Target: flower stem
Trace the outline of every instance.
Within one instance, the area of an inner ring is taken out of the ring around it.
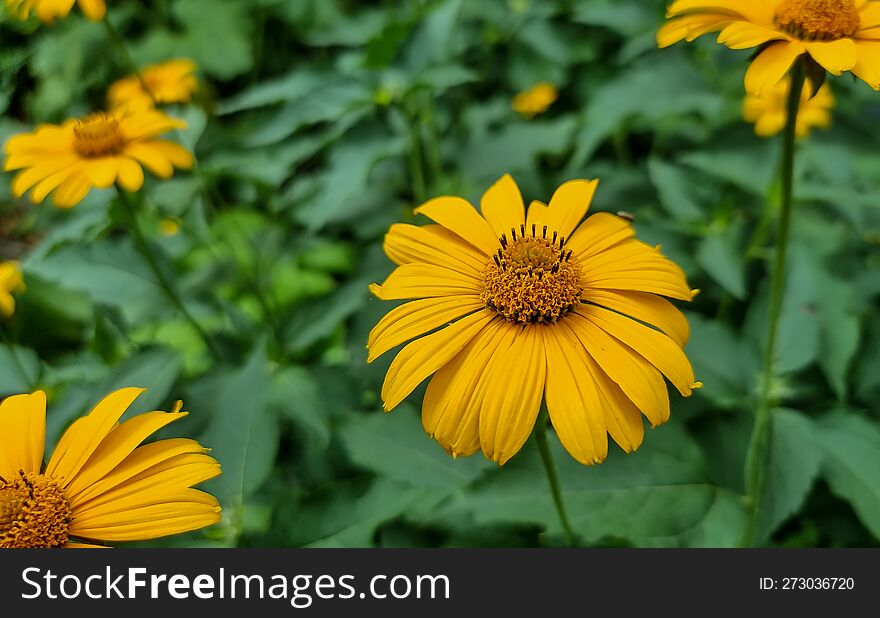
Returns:
[[[546,409],[542,408],[534,430],[534,435],[547,476],[554,502],[564,533],[567,547],[575,547],[575,536],[568,518],[565,507],[554,461],[549,446],[546,433],[548,425],[548,418]]]
[[[109,36],[127,70],[140,81],[143,90],[155,104],[156,100],[152,92],[140,72],[130,53],[123,37],[109,19],[109,15],[105,15],[102,21]]]
[[[748,450],[745,471],[748,496],[748,518],[742,542],[742,546],[753,546],[757,540],[762,495],[766,479],[765,470],[767,463],[771,438],[771,412],[775,404],[772,389],[775,372],[775,356],[786,277],[786,261],[793,200],[795,142],[797,118],[806,74],[800,61],[793,66],[791,73],[791,84],[787,101],[787,119],[783,139],[783,148],[781,172],[781,204],[777,227],[775,257],[771,277],[770,301],[763,364],[755,423]]]
[[[218,360],[222,360],[222,355],[207,333],[185,306],[175,286],[167,277],[161,267],[139,222],[137,213],[127,193],[117,185],[116,189],[129,221],[136,243],[141,254],[145,258],[159,285],[164,291],[169,299],[178,309],[184,317],[192,326],[203,340],[211,354]]]

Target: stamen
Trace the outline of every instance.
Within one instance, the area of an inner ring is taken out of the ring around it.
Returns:
[[[546,226],[543,226],[542,238],[546,239],[547,235],[548,226],[544,225]]]
[[[805,41],[830,41],[854,37],[861,27],[861,16],[858,8],[853,0],[785,0],[777,6],[774,15],[774,24],[782,31],[798,39]]]

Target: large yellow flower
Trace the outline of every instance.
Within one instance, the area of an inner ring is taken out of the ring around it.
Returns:
[[[531,88],[516,95],[512,102],[512,108],[519,114],[526,118],[531,118],[546,111],[558,98],[558,93],[557,89],[553,84],[546,82],[540,82]]]
[[[681,269],[653,248],[635,239],[631,223],[613,214],[597,213],[583,221],[599,181],[571,180],[558,188],[548,206],[534,201],[526,212],[520,190],[509,174],[504,176],[481,197],[482,216],[463,198],[438,196],[416,209],[438,225],[393,225],[385,238],[385,252],[398,266],[382,285],[370,286],[380,300],[413,300],[390,311],[369,334],[369,361],[410,340],[391,363],[381,392],[386,412],[392,410],[432,373],[422,406],[423,427],[452,455],[469,455],[481,448],[485,456],[501,464],[517,453],[529,436],[544,400],[561,442],[573,457],[585,464],[599,463],[607,457],[607,433],[626,451],[636,450],[643,440],[642,412],[654,427],[669,418],[669,401],[664,374],[685,397],[699,386],[683,349],[689,335],[687,320],[664,296],[687,301],[694,296]]]
[[[0,315],[8,318],[14,314],[16,304],[13,296],[13,292],[21,291],[24,287],[22,274],[17,262],[13,261],[0,262]]]
[[[148,66],[137,75],[129,76],[114,83],[108,90],[108,101],[111,109],[130,109],[135,110],[148,109],[156,104],[179,103],[189,102],[198,87],[195,63],[187,59],[176,59],[159,64]]]
[[[102,20],[106,12],[105,0],[6,0],[6,4],[14,15],[22,19],[27,19],[32,10],[42,22],[50,22],[58,18],[66,17],[70,12],[74,4],[78,4],[83,13],[92,21]]]
[[[220,466],[197,442],[187,439],[167,439],[140,446],[141,442],[166,425],[186,415],[177,409],[173,412],[150,412],[119,422],[124,412],[144,390],[136,388],[125,388],[110,394],[87,415],[74,422],[59,441],[47,465],[43,466],[46,419],[46,398],[43,392],[9,397],[0,404],[0,547],[83,547],[88,543],[145,540],[199,529],[219,522],[221,508],[214,497],[191,487],[221,474]]]
[[[668,21],[659,32],[657,38],[659,46],[665,47],[684,39],[691,40],[710,32],[719,32],[718,41],[733,49],[762,48],[746,71],[745,84],[748,93],[759,94],[763,88],[774,85],[786,74],[797,58],[805,54],[835,76],[849,70],[876,90],[880,90],[880,2],[865,0],[674,0],[667,10]]]
[[[53,204],[63,208],[73,207],[83,199],[92,188],[107,188],[117,183],[126,190],[136,191],[142,187],[144,180],[142,165],[161,178],[171,178],[174,167],[189,169],[193,163],[192,155],[180,145],[156,137],[173,129],[186,127],[183,122],[151,109],[126,114],[98,112],[81,119],[71,119],[60,125],[41,125],[32,133],[14,136],[6,143],[5,171],[21,170],[12,183],[13,194],[18,198],[30,189],[31,199],[36,203],[42,202],[53,190]]]
[[[766,90],[759,96],[747,94],[743,106],[743,116],[746,121],[754,124],[756,134],[762,137],[771,137],[779,133],[784,129],[787,119],[787,100],[791,79],[786,78]],[[803,87],[796,125],[796,135],[802,138],[807,136],[812,128],[827,128],[831,121],[831,110],[835,102],[829,86],[826,82],[814,96],[812,96],[812,86],[807,82]]]

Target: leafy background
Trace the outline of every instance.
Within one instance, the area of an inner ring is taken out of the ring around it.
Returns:
[[[225,360],[214,361],[202,341],[164,296],[132,241],[112,192],[96,192],[68,213],[10,197],[8,173],[0,178],[0,255],[21,260],[28,285],[0,350],[0,396],[44,388],[50,397],[48,442],[108,391],[127,384],[150,387],[132,412],[168,406],[182,398],[191,414],[167,432],[198,437],[213,448],[226,473],[209,487],[224,504],[224,522],[216,528],[158,544],[245,546],[531,546],[560,544],[562,536],[533,442],[503,470],[477,456],[452,460],[420,430],[417,393],[394,413],[383,415],[377,394],[391,355],[367,366],[364,346],[368,331],[389,306],[371,298],[366,287],[392,270],[381,250],[382,235],[393,221],[416,221],[411,210],[430,195],[453,194],[475,199],[504,171],[514,174],[527,199],[547,199],[559,183],[573,177],[602,178],[595,209],[633,213],[639,234],[679,262],[702,293],[688,310],[694,336],[687,350],[705,387],[689,400],[674,397],[672,421],[649,433],[637,454],[614,451],[603,465],[586,469],[569,458],[552,438],[570,515],[583,544],[648,546],[732,546],[744,525],[743,462],[752,421],[767,294],[768,233],[760,213],[778,202],[776,140],[760,140],[740,118],[747,52],[729,52],[708,38],[658,51],[653,38],[663,18],[663,0],[451,0],[362,2],[333,0],[111,1],[110,12],[140,65],[183,55],[197,60],[203,86],[197,102],[170,110],[190,124],[178,137],[199,157],[199,171],[149,185],[141,216],[193,315],[210,331]],[[791,268],[779,351],[781,376],[773,386],[785,406],[773,412],[774,437],[760,541],[778,546],[876,546],[880,537],[880,209],[880,98],[864,85],[842,77],[831,82],[838,102],[831,130],[817,132],[799,146]],[[0,141],[41,122],[55,122],[102,107],[106,86],[127,72],[102,28],[75,13],[53,25],[0,21]],[[526,121],[511,111],[511,96],[543,79],[559,86],[560,97],[547,114]],[[163,217],[183,222],[177,235],[160,234]]]

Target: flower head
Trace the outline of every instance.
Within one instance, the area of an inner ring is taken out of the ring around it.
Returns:
[[[516,454],[531,433],[543,401],[564,447],[583,464],[599,463],[607,457],[607,433],[626,451],[633,451],[643,442],[643,413],[655,427],[670,417],[665,375],[685,397],[700,385],[683,350],[689,334],[686,318],[661,295],[689,302],[694,295],[682,270],[654,248],[637,241],[629,221],[608,213],[596,213],[583,221],[599,181],[572,180],[559,187],[548,205],[534,201],[526,212],[519,188],[506,174],[481,197],[482,215],[460,197],[437,197],[415,210],[436,222],[433,226],[393,225],[385,238],[385,252],[398,266],[384,283],[370,288],[382,300],[411,300],[389,312],[369,334],[369,361],[410,340],[391,363],[381,392],[385,410],[390,411],[431,375],[422,406],[423,428],[453,455],[469,455],[481,448],[486,457],[502,464]]]
[[[151,108],[156,104],[181,103],[189,102],[198,87],[195,63],[187,59],[176,59],[159,64],[148,66],[137,75],[128,76],[114,83],[108,90],[108,103],[112,109],[142,110]]]
[[[784,129],[787,118],[786,102],[791,80],[787,77],[758,96],[746,94],[743,107],[743,116],[746,121],[754,124],[756,134],[762,137],[772,137]],[[831,110],[834,104],[834,98],[827,82],[822,86],[815,96],[811,96],[811,85],[805,82],[797,118],[796,133],[798,137],[806,137],[813,127],[824,128],[828,127],[831,121]]]
[[[546,111],[558,98],[558,92],[556,88],[553,84],[546,82],[540,82],[528,90],[518,93],[514,98],[512,102],[512,106],[515,111],[524,117],[531,118]]]
[[[13,261],[0,262],[0,315],[9,318],[14,314],[15,308],[15,300],[12,293],[24,290],[22,274],[17,262]]]
[[[733,49],[761,48],[746,72],[745,85],[750,94],[760,94],[764,88],[773,86],[783,77],[798,58],[806,54],[817,64],[835,76],[849,70],[876,90],[880,90],[880,3],[866,0],[674,0],[667,10],[668,21],[657,34],[658,45],[665,47],[684,39],[690,41],[706,33],[719,32],[718,41]]]
[[[20,19],[27,19],[32,11],[36,14],[39,19],[44,22],[51,22],[58,18],[64,18],[69,14],[74,4],[78,4],[80,8],[87,18],[93,21],[102,20],[106,12],[105,0],[5,0],[10,11]]]
[[[197,442],[187,439],[166,439],[139,446],[149,436],[170,423],[186,415],[178,405],[173,412],[150,412],[119,422],[125,411],[144,390],[135,388],[125,388],[110,394],[87,415],[74,422],[61,438],[47,464],[43,466],[46,419],[46,396],[42,391],[7,398],[0,405],[0,547],[78,547],[88,543],[145,540],[196,530],[219,522],[221,508],[214,497],[191,487],[221,474],[220,465]]]
[[[156,138],[161,134],[186,126],[183,122],[151,109],[124,114],[99,112],[80,119],[71,119],[60,125],[41,125],[32,133],[18,135],[8,139],[4,171],[20,171],[12,183],[13,194],[18,198],[30,189],[31,200],[40,204],[52,191],[54,205],[64,208],[73,207],[83,199],[92,188],[107,188],[115,183],[132,192],[140,189],[144,182],[143,165],[160,178],[172,177],[174,167],[188,169],[193,165],[192,155],[180,145]]]

